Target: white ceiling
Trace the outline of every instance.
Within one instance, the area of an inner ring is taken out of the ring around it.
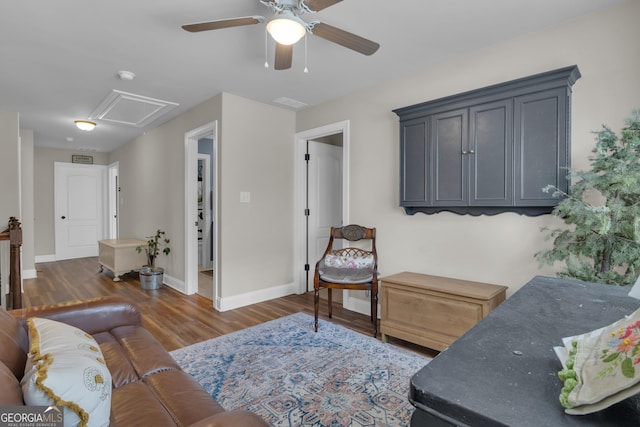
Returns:
[[[303,15],[304,20],[319,20],[380,43],[380,51],[368,57],[313,36],[308,37],[308,73],[304,73],[304,40],[295,45],[293,67],[285,72],[265,68],[265,35],[264,24],[190,34],[180,28],[183,24],[250,15],[268,16],[269,10],[256,0],[18,0],[4,3],[0,8],[0,109],[20,113],[21,128],[35,130],[35,146],[74,149],[86,149],[107,152],[223,91],[266,103],[284,97],[314,105],[387,80],[416,72],[429,66],[517,35],[537,30],[622,1],[614,0],[345,0],[314,15]],[[170,113],[142,128],[101,121],[93,132],[81,132],[73,126],[73,119],[86,119],[113,89],[180,104]],[[118,70],[127,70],[137,74],[133,81],[119,80]],[[273,62],[273,42],[269,39],[269,62]]]

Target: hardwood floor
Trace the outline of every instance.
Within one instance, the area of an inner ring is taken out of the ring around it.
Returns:
[[[198,295],[185,295],[166,286],[158,290],[149,291],[141,289],[137,274],[128,274],[121,276],[123,281],[113,282],[110,271],[100,272],[97,258],[84,258],[36,264],[38,278],[24,280],[23,306],[27,307],[111,295],[119,295],[132,301],[140,307],[146,327],[169,351],[298,312],[304,312],[313,316],[313,293],[288,296],[224,312],[215,311],[210,300]],[[321,307],[321,318],[367,335],[371,334],[371,325],[368,316],[346,310],[334,303],[332,320],[327,317],[326,300]],[[404,341],[390,338],[390,343],[431,357],[436,356],[436,352]]]

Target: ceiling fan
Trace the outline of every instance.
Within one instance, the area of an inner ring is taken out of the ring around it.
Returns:
[[[343,0],[257,0],[262,4],[268,7],[274,15],[267,19],[262,16],[250,16],[226,19],[183,25],[183,29],[190,32],[197,32],[249,25],[258,24],[267,20],[267,30],[276,42],[274,66],[275,70],[284,70],[292,67],[293,45],[308,32],[309,33],[365,55],[371,55],[378,50],[379,44],[357,35],[319,21],[304,22],[300,17],[305,13],[313,13],[318,12],[342,1]]]

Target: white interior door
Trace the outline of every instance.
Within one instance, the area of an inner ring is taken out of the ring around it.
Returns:
[[[98,240],[104,239],[105,221],[105,203],[104,199],[107,176],[107,166],[89,165],[56,162],[54,166],[55,226],[55,237],[56,259],[60,260],[65,259],[98,256]]]
[[[338,227],[342,226],[342,195],[343,151],[342,147],[314,141],[308,141],[309,162],[308,167],[308,207],[309,211],[308,222],[308,260],[311,272],[327,246],[331,226]]]

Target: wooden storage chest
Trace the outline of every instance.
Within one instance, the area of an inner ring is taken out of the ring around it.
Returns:
[[[380,327],[383,341],[388,341],[388,335],[440,351],[442,351],[487,315],[505,299],[507,287],[503,286],[408,272],[404,272],[381,279],[381,323]]]
[[[125,273],[139,269],[147,263],[146,255],[143,250],[140,254],[136,250],[137,246],[147,247],[147,241],[131,238],[124,238],[122,239],[110,239],[98,241],[99,247],[99,262],[102,268],[106,267],[114,273],[114,281],[121,281],[120,276]]]

